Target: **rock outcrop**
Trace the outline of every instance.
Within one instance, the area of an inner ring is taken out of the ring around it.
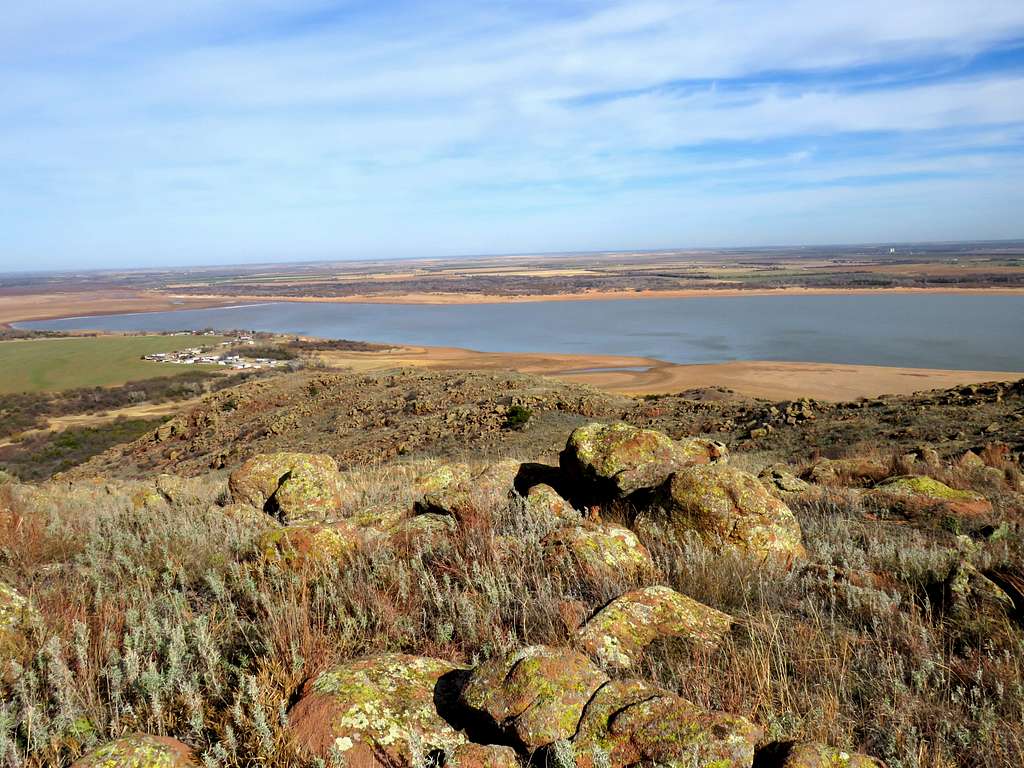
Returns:
[[[467,742],[466,736],[454,728],[439,714],[438,704],[456,695],[455,690],[449,691],[447,680],[459,667],[440,659],[397,654],[387,654],[349,662],[320,674],[307,684],[300,699],[289,713],[288,731],[297,749],[306,759],[321,759],[329,764],[367,768],[412,768],[427,764],[428,755],[440,751],[446,755]]]
[[[72,764],[72,768],[199,768],[199,763],[190,747],[180,741],[170,738],[140,733],[136,733],[103,745],[79,760]]]
[[[654,489],[663,483],[669,475],[681,468],[723,459],[727,452],[721,444],[694,438],[677,441],[658,431],[640,428],[624,423],[607,424],[593,423],[578,428],[572,432],[560,457],[560,466],[570,482],[580,489],[580,496],[602,500],[625,497],[638,491]]]
[[[313,521],[297,523],[269,530],[259,538],[258,546],[261,556],[268,561],[292,568],[299,568],[309,565],[326,565],[336,562],[360,546],[362,539],[360,531],[350,523],[342,521],[327,523]]]
[[[233,501],[260,508],[285,522],[305,518],[325,518],[338,512],[341,502],[338,467],[334,459],[327,455],[284,452],[257,455],[247,461],[230,475],[229,486]]]
[[[884,508],[911,517],[922,515],[935,514],[968,517],[977,517],[992,513],[992,503],[980,493],[952,488],[930,477],[922,475],[905,475],[889,478],[877,484],[865,495],[865,499],[871,506]]]
[[[676,473],[660,491],[652,505],[638,514],[635,527],[652,538],[667,537],[682,541],[689,535],[697,535],[707,546],[717,550],[734,550],[760,560],[773,559],[787,562],[805,555],[799,524],[791,510],[781,501],[770,494],[757,478],[746,472],[724,465],[696,466]]]
[[[773,745],[759,753],[759,764],[763,763],[768,768],[886,768],[881,761],[862,753],[849,752],[819,742],[790,742]]]
[[[27,645],[27,633],[36,616],[27,598],[12,587],[0,582],[0,677],[3,676],[10,661],[19,657],[25,652]]]
[[[545,558],[552,568],[564,569],[570,568],[578,575],[590,580],[608,580],[647,581],[654,577],[656,568],[649,552],[631,530],[620,526],[591,523],[562,528],[548,535],[543,541]]]
[[[581,646],[604,666],[625,668],[634,665],[650,643],[659,638],[679,637],[705,647],[715,648],[732,626],[732,617],[664,586],[651,586],[629,592],[614,600],[591,617],[577,632],[577,638]]]
[[[788,467],[781,465],[773,465],[764,469],[758,474],[758,478],[771,493],[787,504],[810,503],[821,500],[825,494],[825,489],[820,486],[804,481],[791,472]]]
[[[519,745],[528,750],[534,750],[573,737],[587,702],[598,688],[609,680],[585,655],[570,649],[532,646],[485,662],[473,671],[461,694],[461,702],[472,711],[486,717],[496,726],[515,738]]]
[[[624,768],[628,766],[647,765],[710,768],[751,768],[756,744],[762,735],[762,730],[742,717],[703,710],[678,696],[645,682],[634,680],[615,680],[603,685],[587,704],[573,741],[576,765],[580,768]]]

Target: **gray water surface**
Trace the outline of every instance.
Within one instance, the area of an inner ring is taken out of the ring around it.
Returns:
[[[444,306],[335,303],[272,303],[235,307],[76,318],[20,323],[21,328],[65,330],[76,329],[153,331],[215,329],[245,329],[387,343],[451,346],[498,352],[537,352],[645,356],[678,363],[707,363],[740,360],[798,361],[977,370],[1024,371],[1024,296],[983,294],[858,294],[852,295],[702,297],[678,299],[604,300]]]

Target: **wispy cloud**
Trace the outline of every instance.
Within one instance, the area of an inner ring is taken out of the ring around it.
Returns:
[[[1024,236],[1019,223],[1024,165],[1024,6],[1019,1],[959,2],[724,2],[374,3],[303,0],[188,0],[168,6],[113,0],[52,0],[42,8],[23,3],[0,18],[0,262],[21,265],[118,264],[405,255],[738,243]]]

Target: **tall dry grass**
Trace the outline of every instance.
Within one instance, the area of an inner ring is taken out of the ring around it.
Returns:
[[[69,491],[6,495],[0,507],[1,577],[32,598],[41,615],[19,678],[0,701],[0,765],[63,766],[98,742],[135,730],[175,736],[198,748],[206,766],[299,765],[284,737],[288,709],[305,679],[348,658],[389,650],[434,655],[469,664],[524,644],[572,642],[566,614],[589,612],[636,585],[612,575],[549,567],[540,543],[551,527],[502,495],[478,496],[448,547],[431,550],[370,545],[325,568],[285,571],[253,558],[258,527],[225,513],[214,502],[224,492],[214,480],[203,492],[170,504],[137,508],[128,492]],[[994,621],[984,636],[947,618],[931,596],[962,552],[952,533],[864,521],[855,501],[838,496],[798,510],[814,569],[778,571],[709,552],[694,541],[683,548],[647,541],[668,585],[736,616],[739,628],[718,651],[697,650],[678,640],[652,646],[639,672],[705,706],[748,715],[764,727],[770,739],[813,738],[872,752],[896,768],[1024,765],[1024,652],[1019,627]],[[346,477],[346,512],[354,514],[410,505],[412,467],[379,466]],[[1021,561],[1013,536],[976,545],[974,559],[982,568]]]

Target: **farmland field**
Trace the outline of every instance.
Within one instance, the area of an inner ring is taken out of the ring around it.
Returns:
[[[125,382],[211,368],[211,366],[171,365],[142,360],[142,355],[218,343],[223,337],[207,337],[147,335],[143,336],[114,336],[21,340],[0,342],[0,393],[56,391],[80,387],[120,385]]]

